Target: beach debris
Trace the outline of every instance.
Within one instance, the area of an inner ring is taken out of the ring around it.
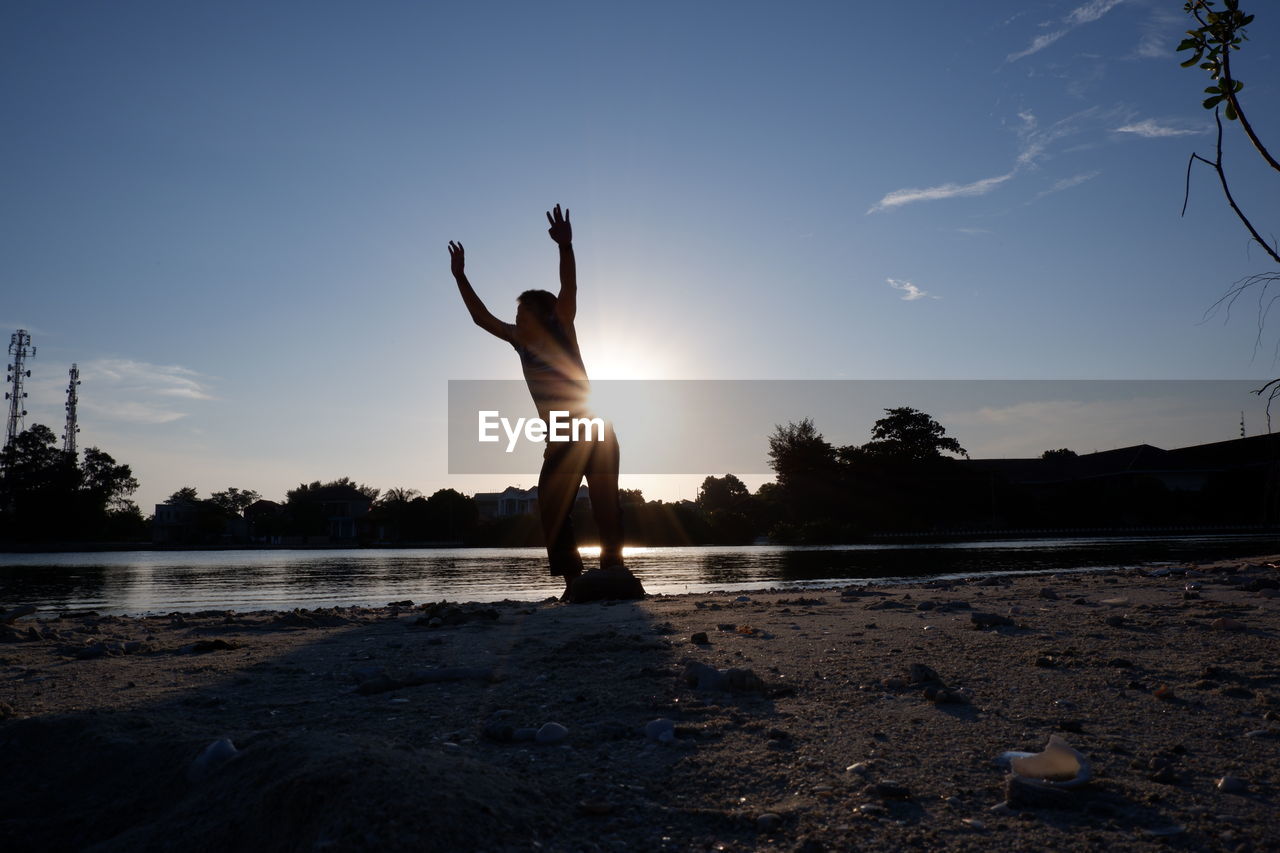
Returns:
[[[976,628],[981,629],[1002,626],[1012,626],[1014,623],[1012,619],[998,614],[977,612],[970,613],[970,621]]]
[[[1233,632],[1237,632],[1245,630],[1245,625],[1241,622],[1235,619],[1228,617],[1221,617],[1210,623],[1210,628],[1220,631]]]
[[[1172,688],[1167,684],[1162,684],[1153,691],[1153,696],[1158,699],[1164,701],[1172,701],[1177,698]]]
[[[1050,736],[1044,750],[1038,753],[1011,751],[1000,754],[998,761],[1010,768],[1012,777],[1057,788],[1070,788],[1084,785],[1092,779],[1092,770],[1086,758],[1057,734]]]
[[[868,774],[872,767],[871,762],[865,761],[858,761],[846,767],[846,772],[850,772],[864,776]]]
[[[645,737],[651,741],[662,743],[669,743],[676,740],[675,723],[667,718],[658,718],[647,723],[644,728]]]
[[[964,818],[960,822],[974,831],[984,831],[988,828],[985,822],[976,818]]]
[[[1127,606],[1130,604],[1130,600],[1126,597],[1113,597],[1100,600],[1100,603],[1108,606],[1119,607]]]
[[[190,782],[198,782],[206,778],[215,770],[239,754],[233,742],[228,738],[222,738],[214,741],[205,747],[188,768],[187,777]]]
[[[537,730],[536,734],[534,739],[537,743],[547,745],[560,743],[567,739],[569,732],[567,728],[561,724],[556,722],[547,722]]]
[[[1225,775],[1217,780],[1215,784],[1216,789],[1221,793],[1234,794],[1245,794],[1248,790],[1248,783],[1242,778],[1230,775]]]

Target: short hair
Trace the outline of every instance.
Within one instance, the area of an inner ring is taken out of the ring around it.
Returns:
[[[548,318],[554,316],[557,304],[557,297],[548,291],[537,289],[522,292],[517,299],[518,304],[528,306],[541,316]]]

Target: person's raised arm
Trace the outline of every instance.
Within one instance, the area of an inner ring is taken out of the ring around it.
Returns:
[[[572,245],[572,231],[567,207],[562,214],[558,203],[554,209],[546,214],[550,227],[548,231],[551,238],[559,247],[560,260],[559,265],[560,291],[557,297],[556,315],[563,326],[570,327],[576,315],[576,294],[577,290],[576,271],[576,262]]]
[[[475,292],[465,273],[465,261],[464,248],[460,242],[449,241],[451,269],[464,302],[474,322],[484,330],[506,341],[512,341],[514,326],[501,321],[490,312]]]

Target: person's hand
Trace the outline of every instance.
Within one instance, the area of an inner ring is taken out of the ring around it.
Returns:
[[[569,209],[565,209],[562,216],[560,206],[556,204],[553,211],[545,213],[550,226],[548,233],[552,240],[562,246],[570,245],[572,239],[572,231],[569,219]]]
[[[464,249],[460,242],[450,241],[448,245],[451,265],[451,271],[453,275],[458,276],[464,273],[465,262]]]

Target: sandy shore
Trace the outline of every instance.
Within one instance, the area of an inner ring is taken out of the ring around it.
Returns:
[[[281,613],[212,612],[143,618],[32,613],[0,626],[0,833],[8,850],[792,850],[907,849],[1007,850],[1280,849],[1280,573],[1267,558],[1169,570],[1156,578],[1137,573],[1079,574],[879,587],[654,597],[621,604],[411,605]],[[995,759],[1006,750],[1039,751],[1053,733],[1064,737],[1091,764],[1092,782],[1067,790],[1012,785]]]

